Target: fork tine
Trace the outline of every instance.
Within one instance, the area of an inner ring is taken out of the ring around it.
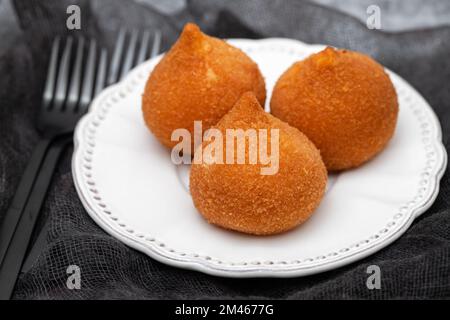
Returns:
[[[154,38],[153,45],[151,53],[151,58],[157,56],[160,50],[161,42],[161,32],[160,30],[156,30],[154,34]]]
[[[96,96],[101,92],[104,87],[105,83],[106,71],[107,57],[107,53],[106,49],[102,49],[101,51],[99,63],[97,73],[96,83],[95,87],[94,96]]]
[[[119,73],[120,63],[121,58],[125,40],[126,33],[125,29],[121,28],[119,32],[119,35],[116,43],[115,48],[112,59],[107,83],[110,85],[116,82]]]
[[[56,77],[58,56],[60,44],[60,38],[58,37],[53,41],[50,60],[48,68],[47,77],[44,90],[43,97],[43,101],[42,105],[45,110],[47,110],[52,102],[54,91]]]
[[[137,45],[138,30],[133,30],[131,34],[131,38],[128,47],[124,61],[122,68],[121,73],[120,79],[123,79],[133,66],[133,62]]]
[[[75,64],[73,68],[72,75],[70,82],[69,92],[66,103],[66,109],[71,111],[75,111],[80,95],[80,88],[81,78],[82,66],[84,46],[84,39],[85,38],[81,37],[78,39],[78,43],[75,60]]]
[[[136,61],[136,65],[140,64],[141,63],[146,59],[147,53],[149,49],[150,38],[150,34],[149,30],[145,30],[143,33],[141,40],[141,44],[140,49],[138,55],[138,57]]]
[[[80,99],[79,108],[79,112],[84,112],[91,100],[92,96],[92,92],[94,88],[94,77],[96,54],[96,50],[97,45],[95,40],[91,40],[89,45],[89,49],[84,78],[83,81],[83,86]]]
[[[66,97],[67,91],[69,73],[70,59],[72,44],[73,39],[69,37],[66,42],[66,43],[60,63],[58,75],[57,80],[57,87],[56,87],[54,103],[53,107],[56,110],[60,110],[62,107]]]

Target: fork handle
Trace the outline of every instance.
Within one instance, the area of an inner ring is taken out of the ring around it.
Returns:
[[[0,266],[0,300],[10,299],[18,276],[25,257],[30,240],[38,218],[39,213],[46,196],[47,190],[61,154],[65,148],[72,139],[72,137],[66,135],[55,140],[49,150],[41,166],[39,173],[33,186],[27,202],[19,221],[3,260]]]
[[[25,206],[32,188],[41,166],[42,162],[53,139],[50,137],[45,137],[40,140],[34,150],[22,177],[19,184],[10,206],[7,211],[2,224],[0,226],[0,266],[3,261],[5,255],[20,218],[22,212]]]

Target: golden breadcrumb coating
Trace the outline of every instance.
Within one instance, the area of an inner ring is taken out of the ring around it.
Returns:
[[[382,66],[369,57],[363,54],[346,50],[337,50],[329,47],[324,50],[292,65],[278,80],[274,89],[271,101],[271,113],[277,117],[302,131],[319,149],[328,170],[341,170],[359,166],[373,157],[382,150],[393,135],[397,121],[398,105],[396,93],[392,83]]]
[[[175,129],[187,128],[193,135],[194,121],[202,121],[203,131],[218,122],[233,106],[242,94],[247,91],[253,91],[262,105],[264,105],[266,94],[264,80],[256,63],[251,60],[245,53],[222,40],[203,34],[195,24],[187,23],[180,37],[155,68],[148,79],[142,101],[142,108],[145,121],[148,127],[163,145],[173,147],[178,141],[171,141],[171,134]]]
[[[257,164],[248,164],[249,143],[246,144],[246,164],[193,164],[190,173],[190,191],[195,205],[199,212],[211,223],[225,228],[256,235],[268,235],[284,232],[306,221],[317,207],[324,194],[327,181],[327,172],[318,150],[308,138],[299,131],[269,114],[264,112],[253,93],[249,92],[244,94],[229,113],[224,116],[214,128],[219,129],[225,137],[226,129],[268,129],[268,149],[270,154],[272,141],[269,129],[279,129],[279,168],[277,173],[272,175],[261,175],[261,168],[265,166],[259,160]],[[205,142],[196,151],[196,156],[211,142]],[[228,152],[224,142],[224,155]]]

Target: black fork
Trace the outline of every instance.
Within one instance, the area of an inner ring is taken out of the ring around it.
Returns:
[[[37,120],[37,127],[42,137],[35,148],[33,152],[15,195],[7,212],[3,223],[0,227],[0,266],[3,261],[16,227],[44,158],[51,144],[57,137],[71,132],[79,119],[84,113],[92,97],[94,70],[97,49],[95,41],[90,41],[88,57],[81,95],[80,103],[78,104],[81,80],[82,58],[84,51],[84,39],[80,38],[76,49],[76,57],[74,62],[72,76],[69,83],[69,75],[71,64],[71,56],[74,39],[69,37],[64,46],[60,60],[59,53],[61,46],[61,39],[57,38],[53,42],[45,87],[40,111]],[[106,51],[102,50],[100,57],[97,80],[95,91],[99,91],[104,87],[106,68]]]
[[[16,279],[22,265],[35,224],[53,173],[60,155],[65,147],[72,141],[72,133],[77,122],[86,111],[91,101],[104,87],[107,73],[108,73],[108,84],[114,83],[124,76],[133,66],[158,53],[161,40],[160,32],[156,32],[153,37],[153,48],[149,50],[151,33],[145,30],[138,42],[139,31],[132,31],[130,41],[126,43],[127,31],[122,29],[119,34],[109,72],[107,72],[107,53],[105,49],[98,50],[96,42],[92,39],[88,45],[86,59],[83,59],[85,48],[85,41],[82,37],[78,39],[75,50],[71,49],[75,42],[73,38],[68,38],[58,63],[59,52],[61,47],[61,39],[56,39],[53,43],[41,110],[39,114],[37,126],[42,133],[42,137],[34,151],[14,197],[11,205],[0,228],[0,299],[9,299],[12,293]],[[75,51],[75,58],[71,59],[72,51]],[[139,42],[139,52],[136,54]],[[123,50],[127,43],[127,50]]]

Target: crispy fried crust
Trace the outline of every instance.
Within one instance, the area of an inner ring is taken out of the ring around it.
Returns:
[[[261,175],[261,163],[251,164],[223,164],[192,164],[190,178],[190,190],[195,206],[202,215],[211,223],[225,228],[256,235],[267,235],[279,233],[291,229],[307,220],[318,205],[324,194],[327,180],[327,173],[319,152],[310,140],[298,130],[263,111],[254,94],[249,92],[243,95],[231,111],[223,117],[216,127],[225,135],[225,129],[238,128],[245,130],[250,128],[259,129],[279,129],[279,172],[273,175]],[[195,151],[200,153],[209,142],[204,142],[202,147]],[[269,146],[273,142],[269,138]],[[248,143],[246,149],[248,158]],[[227,150],[224,146],[224,156]]]
[[[163,145],[171,148],[178,143],[171,140],[171,135],[174,129],[186,128],[193,134],[194,121],[201,119],[204,131],[217,123],[233,106],[242,94],[247,91],[253,91],[262,105],[264,105],[266,94],[264,80],[257,65],[246,54],[222,40],[203,34],[196,25],[189,23],[185,27],[179,39],[154,69],[147,82],[142,101],[142,108],[145,121],[148,127]]]
[[[328,170],[341,170],[358,166],[372,158],[383,149],[392,136],[396,125],[398,110],[398,105],[396,93],[390,79],[381,66],[369,57],[363,54],[346,50],[336,50],[332,48],[327,49],[293,65],[279,78],[274,89],[271,101],[271,113],[282,120],[297,128],[312,140],[320,151]]]

